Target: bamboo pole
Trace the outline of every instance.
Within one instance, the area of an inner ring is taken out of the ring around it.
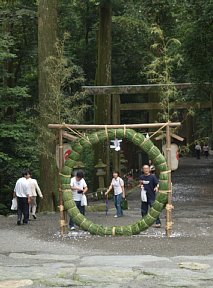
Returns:
[[[65,231],[65,216],[63,202],[62,193],[61,182],[59,179],[59,202],[60,220],[60,228],[61,236],[63,236]],[[59,171],[60,173],[62,169],[64,164],[64,159],[63,142],[63,129],[59,129]]]
[[[168,177],[168,202],[166,206],[166,233],[167,237],[170,237],[172,232],[172,207],[173,209],[172,202],[172,192],[171,173],[171,142],[170,127],[168,124],[166,127],[166,154],[168,169],[169,170]]]
[[[68,133],[63,131],[63,138],[64,138],[71,141],[74,141],[78,138],[77,137],[72,135]]]
[[[174,127],[181,126],[181,123],[179,122],[170,122],[166,123],[154,123],[136,124],[129,124],[119,125],[121,124],[115,125],[85,125],[73,124],[75,125],[69,124],[50,124],[49,123],[48,128],[53,129],[64,129],[68,128],[73,129],[104,129],[109,128],[107,129],[113,128],[111,129],[126,128],[155,128],[165,126]]]

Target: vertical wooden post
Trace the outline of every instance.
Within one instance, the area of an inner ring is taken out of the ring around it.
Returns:
[[[65,229],[65,218],[63,202],[62,195],[62,191],[61,182],[59,178],[59,202],[60,220],[60,231],[62,236],[64,235]],[[63,129],[59,129],[59,174],[61,171],[64,163],[64,159],[63,142]]]
[[[118,95],[112,95],[112,124],[120,124],[120,95],[116,94]],[[116,171],[122,172],[120,170],[120,152],[113,151],[113,169]]]
[[[211,129],[212,127],[211,131],[213,136],[213,93],[213,92],[210,92],[210,96],[211,106],[211,112],[212,122],[212,126]],[[212,135],[211,137],[211,144],[210,142],[211,146],[211,150],[213,150],[213,137]]]
[[[169,182],[168,189],[168,202],[166,206],[166,233],[167,237],[170,237],[172,232],[172,193],[171,173],[171,142],[170,127],[168,124],[166,127],[166,154],[168,169],[168,184]]]

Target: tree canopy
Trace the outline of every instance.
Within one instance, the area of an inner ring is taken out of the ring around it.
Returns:
[[[1,0],[0,5],[0,57],[1,63],[0,72],[0,204],[4,209],[8,209],[15,181],[24,167],[30,167],[37,178],[41,180],[41,185],[45,190],[45,180],[42,176],[46,168],[49,174],[54,173],[52,158],[54,160],[55,135],[47,131],[47,124],[51,121],[81,123],[93,123],[94,119],[110,123],[112,116],[109,111],[113,98],[107,97],[104,103],[80,93],[82,85],[107,84],[135,84],[189,82],[194,83],[193,87],[181,94],[174,90],[161,91],[156,100],[161,102],[165,113],[160,113],[158,118],[148,117],[148,111],[139,112],[121,111],[121,122],[147,122],[147,119],[168,119],[161,115],[168,115],[168,102],[212,102],[211,86],[205,86],[204,82],[212,83],[213,70],[213,2],[209,0],[186,1],[168,0],[101,1],[91,0],[80,1],[56,0],[52,1],[42,0],[15,0],[11,1]],[[212,139],[212,113],[210,109],[203,110],[189,107],[188,111],[173,111],[169,115],[175,119],[183,120],[190,115],[194,124],[194,139],[205,138]],[[134,102],[146,102],[150,100],[150,95],[135,95]],[[120,99],[122,103],[133,102],[131,94]],[[44,141],[45,135],[52,141]],[[40,161],[45,155],[46,163]],[[108,8],[108,14],[103,9]],[[104,118],[102,111],[106,112]],[[47,204],[45,209],[50,209]]]

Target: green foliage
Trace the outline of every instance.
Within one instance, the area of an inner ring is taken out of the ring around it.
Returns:
[[[48,76],[47,78],[50,85],[49,96],[45,100],[45,107],[40,103],[39,110],[42,116],[42,120],[46,123],[71,123],[76,124],[81,122],[86,112],[89,108],[89,105],[86,101],[86,97],[85,93],[79,91],[84,82],[84,78],[82,69],[71,62],[64,56],[65,42],[69,37],[69,34],[65,33],[62,41],[58,40],[56,44],[56,56],[52,56],[46,59],[43,70],[44,69]],[[41,139],[48,138],[54,141],[55,137],[51,130],[46,127],[42,126],[40,122],[38,122],[40,138],[38,139],[39,150],[41,154],[48,155],[49,151],[49,147],[45,145],[44,141],[39,141]],[[56,156],[49,154],[51,158]]]
[[[165,121],[172,120],[173,117],[176,116],[176,112],[171,111],[171,101],[176,101],[178,97],[177,91],[173,83],[172,74],[175,67],[180,65],[182,61],[181,55],[179,54],[177,49],[181,44],[179,40],[174,38],[169,38],[165,37],[164,33],[159,26],[153,25],[150,31],[153,38],[154,42],[150,47],[152,55],[152,62],[147,66],[147,70],[146,74],[148,78],[149,82],[159,84],[165,84],[159,88],[160,102],[163,111],[159,113],[159,121]]]
[[[44,70],[49,74],[51,89],[50,105],[53,100],[57,109],[43,107],[38,105],[37,44],[37,16],[38,0],[21,0],[11,1],[1,0],[0,5],[0,145],[0,202],[9,207],[12,191],[16,180],[24,167],[31,167],[36,178],[39,170],[38,157],[40,153],[49,154],[48,147],[43,147],[38,136],[38,127],[42,127],[38,122],[38,113],[43,113],[46,123],[53,122],[92,123],[93,119],[92,99],[79,92],[82,84],[93,85],[95,80],[97,53],[98,20],[100,0],[70,1],[64,0],[58,1],[58,7],[59,40],[56,45],[57,51],[57,57],[46,59]],[[144,0],[118,1],[112,0],[112,84],[132,84],[159,83],[169,84],[160,91],[160,102],[164,111],[159,116],[158,120],[184,120],[184,116],[173,109],[172,102],[190,102],[209,101],[209,90],[202,84],[207,81],[212,83],[213,67],[213,59],[212,55],[213,39],[212,26],[213,4],[211,0],[184,1],[170,0]],[[190,107],[186,113],[194,117],[195,139],[208,139],[211,135],[211,111],[201,110]],[[122,111],[122,123],[147,122],[149,112],[129,111]],[[84,153],[83,158],[87,168],[86,174],[90,180],[93,175],[93,154],[89,148]],[[173,86],[173,82],[191,82],[195,83],[194,87],[179,94]],[[46,128],[41,131],[41,137],[49,137],[53,142],[57,138]],[[149,95],[134,95],[134,102],[143,102],[149,101]],[[132,102],[133,98],[129,96],[122,96],[122,102],[127,103]],[[185,147],[186,151],[194,145],[189,143]],[[50,72],[54,67],[54,73]]]
[[[9,208],[5,205],[0,203],[0,215],[2,215],[6,216],[9,212]]]
[[[0,199],[1,205],[5,205],[7,209],[10,207],[13,189],[16,181],[20,176],[23,168],[30,167],[33,171],[36,177],[38,167],[37,152],[35,145],[36,133],[33,123],[33,112],[32,112],[34,100],[32,100],[33,92],[28,88],[33,86],[33,77],[29,78],[29,72],[32,76],[32,65],[36,63],[27,57],[32,51],[34,52],[35,37],[30,37],[35,30],[36,32],[34,6],[32,2],[25,6],[25,1],[2,1],[1,6],[0,19],[1,23],[0,40],[0,82],[1,86],[0,91],[0,173],[1,177],[0,188]],[[34,23],[33,29],[29,27],[31,23]],[[28,26],[24,24],[27,20]],[[26,58],[22,58],[24,54]]]

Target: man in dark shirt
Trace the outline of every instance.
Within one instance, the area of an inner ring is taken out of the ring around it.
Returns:
[[[146,195],[145,199],[143,196],[143,199],[141,203],[141,211],[142,217],[146,215],[150,206],[151,208],[155,200],[156,194],[156,193],[158,190],[158,180],[155,175],[151,174],[150,172],[150,168],[148,165],[144,165],[143,168],[143,174],[140,176],[140,180],[141,188]],[[156,228],[160,228],[161,226],[161,222],[159,218],[157,218],[156,223]]]

